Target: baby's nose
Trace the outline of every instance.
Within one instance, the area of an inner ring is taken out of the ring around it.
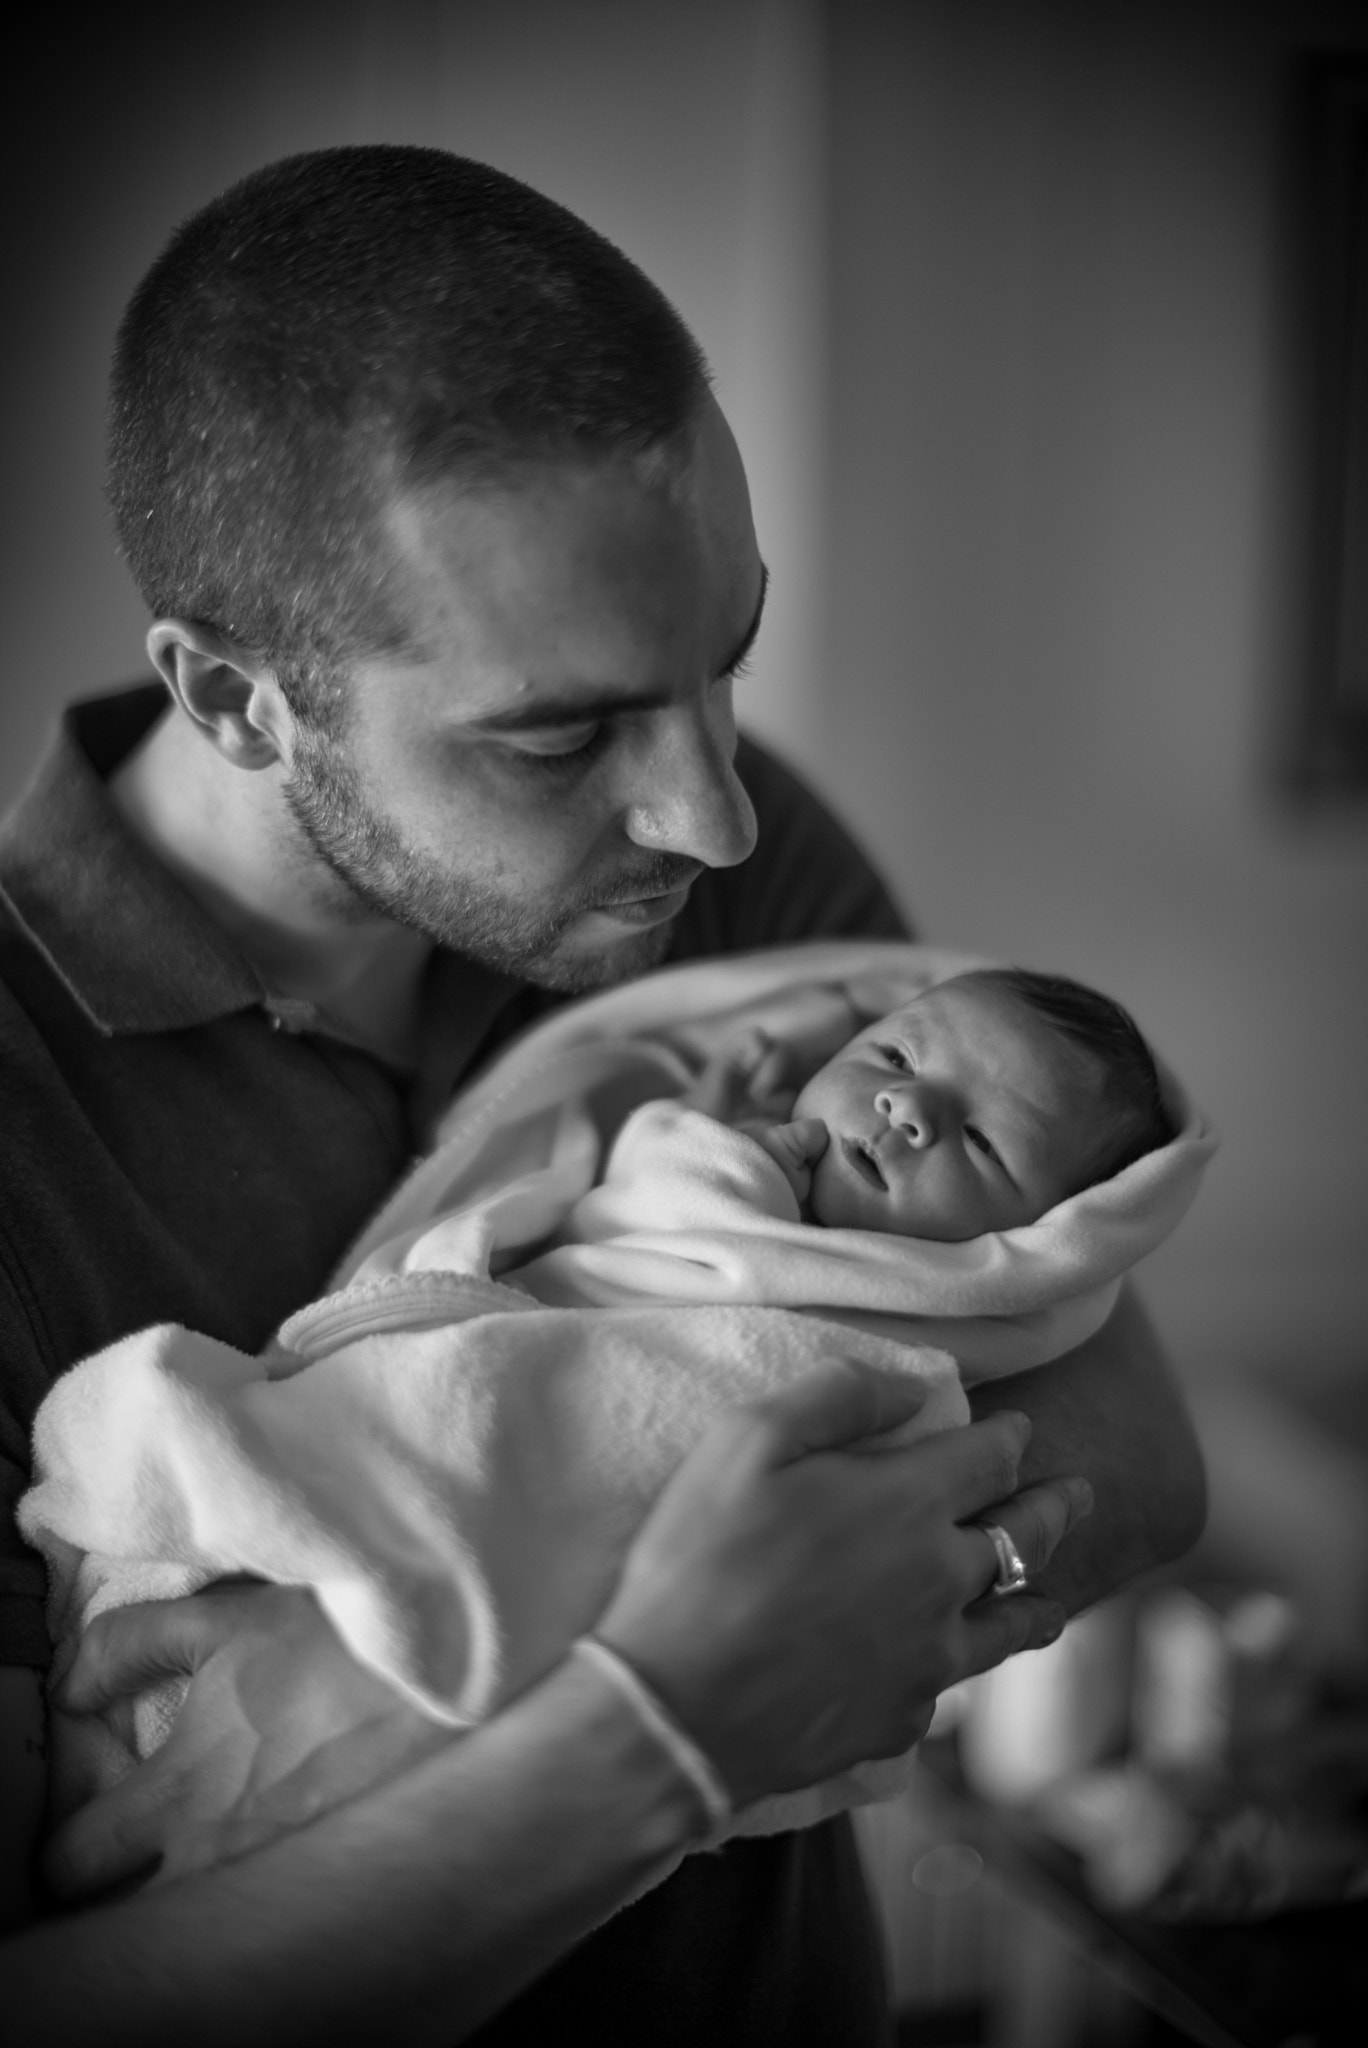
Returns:
[[[885,1116],[892,1127],[900,1131],[909,1144],[916,1148],[922,1148],[934,1142],[935,1133],[931,1102],[927,1089],[910,1081],[883,1089],[876,1097],[876,1109]]]

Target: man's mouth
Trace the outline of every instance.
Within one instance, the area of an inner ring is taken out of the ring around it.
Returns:
[[[840,1142],[842,1151],[853,1169],[861,1178],[882,1193],[887,1193],[887,1181],[880,1167],[873,1147],[866,1141],[842,1137]]]
[[[599,915],[620,923],[649,926],[676,916],[684,909],[692,884],[687,882],[684,886],[664,894],[637,896],[595,906]]]
[[[685,905],[693,884],[703,871],[702,864],[679,856],[662,856],[642,866],[635,876],[624,875],[618,885],[619,895],[592,904],[592,913],[616,922],[648,926],[678,915]]]

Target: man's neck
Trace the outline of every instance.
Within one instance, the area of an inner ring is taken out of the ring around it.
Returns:
[[[312,1003],[333,1020],[399,1064],[411,1064],[416,1049],[421,981],[433,947],[427,939],[368,911],[307,843],[284,799],[284,774],[279,765],[250,772],[233,766],[174,708],[115,771],[109,794],[128,826],[252,961],[271,993]]]

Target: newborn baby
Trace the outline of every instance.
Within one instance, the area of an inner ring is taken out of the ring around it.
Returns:
[[[1151,1052],[1128,1014],[1113,1000],[1065,978],[1006,969],[974,971],[940,983],[856,1033],[800,1088],[786,1122],[756,1116],[775,1071],[769,1039],[754,1030],[711,1063],[683,1101],[753,1135],[786,1176],[806,1222],[954,1242],[1031,1223],[1061,1201],[1117,1173],[1173,1136]]]

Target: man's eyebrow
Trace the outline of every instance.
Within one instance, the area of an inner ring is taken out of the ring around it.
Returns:
[[[568,728],[626,712],[661,708],[672,700],[668,691],[647,690],[627,693],[587,688],[583,694],[542,700],[501,708],[466,720],[466,730],[502,734],[531,730],[548,732]],[[762,561],[760,590],[755,610],[742,638],[718,670],[719,676],[731,676],[745,661],[758,637],[770,581],[769,569]]]

